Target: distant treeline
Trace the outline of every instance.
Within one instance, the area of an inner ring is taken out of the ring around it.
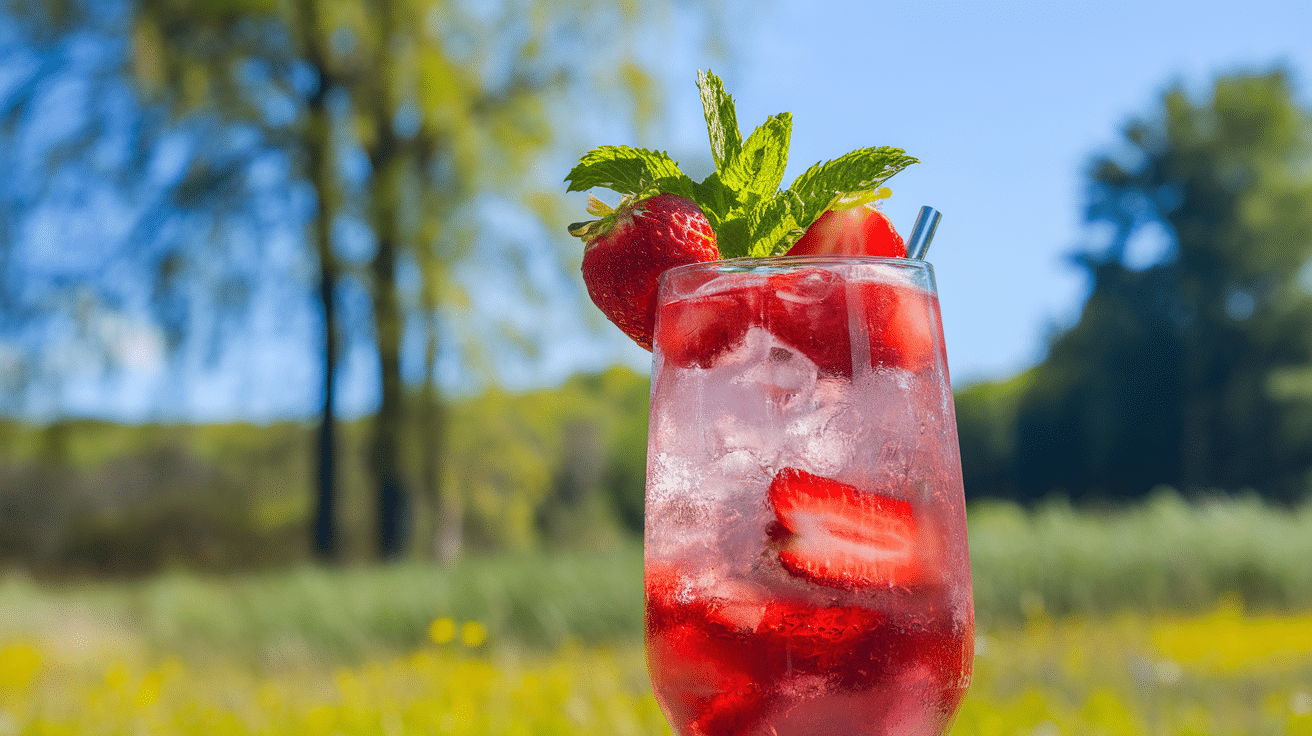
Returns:
[[[312,490],[314,428],[309,423],[181,425],[130,425],[76,419],[40,426],[0,421],[0,562],[44,572],[99,574],[137,574],[172,567],[219,570],[279,566],[308,559]],[[641,532],[649,381],[629,369],[615,368],[600,374],[575,377],[559,388],[519,394],[496,390],[452,404],[446,413],[446,441],[439,497],[419,494],[410,513],[416,558],[553,548],[604,548]],[[344,495],[339,518],[347,560],[371,558],[374,507],[368,472],[368,418],[342,425],[339,473]],[[418,489],[426,455],[439,444],[418,428],[406,433],[405,462]]]
[[[220,570],[284,567],[309,560],[314,429],[309,423],[181,425],[129,425],[81,420],[34,426],[0,421],[0,565],[19,566],[39,574],[133,575],[173,568]],[[641,537],[649,386],[648,378],[618,366],[600,374],[577,376],[559,387],[520,394],[494,390],[449,406],[440,493],[417,496],[409,521],[414,526],[412,559],[437,559],[552,550],[592,551],[630,546]],[[956,403],[967,495],[975,502],[994,496],[1034,502],[1056,491],[1076,500],[1119,503],[1143,497],[1166,481],[1147,474],[1116,487],[1023,485],[1062,459],[1023,454],[1026,421],[1036,426],[1034,382],[1041,366],[1005,382],[968,386],[957,394]],[[346,561],[372,559],[373,501],[368,479],[368,418],[342,426],[341,480],[345,493],[340,518]],[[419,428],[407,434],[406,461],[418,489],[426,453],[440,445]],[[1064,473],[1090,473],[1089,466],[1071,463]]]
[[[1092,290],[1075,325],[1053,337],[1043,363],[1011,380],[965,388],[957,398],[967,493],[1031,501],[1059,490],[1072,498],[1120,500],[1142,496],[1157,486],[1170,486],[1191,497],[1247,490],[1286,504],[1305,497],[1312,474],[1312,171],[1312,118],[1297,103],[1284,73],[1238,74],[1218,79],[1205,99],[1193,99],[1180,86],[1166,92],[1159,110],[1127,124],[1120,144],[1091,165],[1088,219],[1110,237],[1076,252],[1075,261],[1085,270]],[[1152,239],[1165,247],[1145,258],[1141,246]]]

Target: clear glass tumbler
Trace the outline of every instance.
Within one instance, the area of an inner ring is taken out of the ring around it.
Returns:
[[[948,729],[972,675],[973,615],[959,451],[933,269],[921,260],[850,257],[794,257],[725,261],[674,268],[662,277],[654,343],[645,528],[646,646],[654,691],[675,732],[683,736],[849,736],[882,734],[942,736]]]

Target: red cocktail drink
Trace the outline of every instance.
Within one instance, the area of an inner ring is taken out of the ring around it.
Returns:
[[[971,677],[973,625],[963,497],[954,416],[932,270],[923,260],[832,257],[727,261],[674,268],[662,277],[655,332],[645,539],[648,661],[657,696],[675,731],[683,736],[944,734]]]

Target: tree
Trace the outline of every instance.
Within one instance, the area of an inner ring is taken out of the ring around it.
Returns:
[[[975,383],[954,392],[955,413],[965,491],[970,498],[984,497],[1014,499],[1019,495],[1016,480],[1016,422],[1019,399],[1030,388],[1033,370],[1029,370],[1004,381]]]
[[[1017,417],[1018,483],[1032,497],[1059,487],[1076,496],[1124,497],[1141,494],[1157,484],[1169,484],[1188,492],[1249,488],[1283,499],[1301,493],[1312,463],[1311,394],[1279,389],[1305,373],[1312,362],[1312,297],[1303,274],[1312,256],[1312,133],[1308,113],[1297,105],[1287,73],[1280,70],[1258,74],[1243,73],[1217,78],[1205,99],[1195,99],[1179,84],[1167,91],[1154,115],[1129,122],[1121,145],[1092,163],[1088,220],[1112,232],[1108,245],[1085,249],[1075,258],[1091,277],[1092,289],[1077,325],[1053,340],[1048,355],[1029,380]],[[1168,239],[1169,248],[1161,261],[1145,266],[1133,258],[1132,243],[1154,228]]]
[[[57,419],[67,414],[65,385],[96,370],[108,381],[128,362],[165,360],[211,339],[243,315],[248,296],[266,272],[248,252],[232,259],[214,257],[238,229],[264,224],[230,216],[237,202],[267,195],[243,180],[257,149],[231,138],[206,118],[175,127],[161,108],[141,102],[126,75],[127,3],[47,0],[0,4],[0,63],[12,74],[0,98],[0,133],[7,178],[0,190],[0,370],[0,410],[28,418]],[[199,150],[178,143],[184,138],[211,139],[214,144]]]
[[[614,86],[642,92],[644,75],[628,56],[622,39],[645,21],[635,12],[621,13],[601,2],[508,2],[477,13],[449,0],[297,0],[290,8],[270,0],[217,0],[198,5],[174,0],[140,0],[137,9],[136,52],[140,77],[179,113],[211,115],[258,127],[269,140],[286,147],[315,192],[313,239],[319,272],[318,291],[323,321],[324,400],[321,409],[315,545],[322,557],[334,555],[333,378],[337,352],[334,330],[367,335],[378,355],[381,402],[373,424],[372,461],[378,508],[377,540],[380,557],[392,559],[404,551],[409,498],[401,446],[408,418],[401,360],[407,324],[419,324],[427,335],[423,369],[428,430],[441,437],[442,406],[431,385],[443,305],[459,295],[449,268],[469,253],[473,229],[462,213],[478,196],[492,190],[523,202],[549,203],[541,187],[560,184],[533,179],[530,164],[568,124],[553,108],[567,97],[579,105],[596,82],[577,73],[577,60],[560,49],[603,49]],[[368,284],[371,324],[366,331],[338,323],[335,294],[347,276]],[[361,264],[343,263],[334,249],[333,226],[348,221],[364,225],[372,236],[371,252]],[[397,272],[411,266],[421,276],[418,290],[405,288]],[[269,112],[281,102],[290,102],[296,113],[286,121]],[[431,465],[422,476],[435,485],[444,474]],[[436,488],[437,506],[454,508]],[[441,457],[440,449],[429,447],[429,457]]]

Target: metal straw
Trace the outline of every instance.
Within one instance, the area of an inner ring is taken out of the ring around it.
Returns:
[[[922,206],[914,225],[910,236],[906,243],[907,257],[914,259],[923,259],[933,239],[941,218],[941,213],[929,206]]]

